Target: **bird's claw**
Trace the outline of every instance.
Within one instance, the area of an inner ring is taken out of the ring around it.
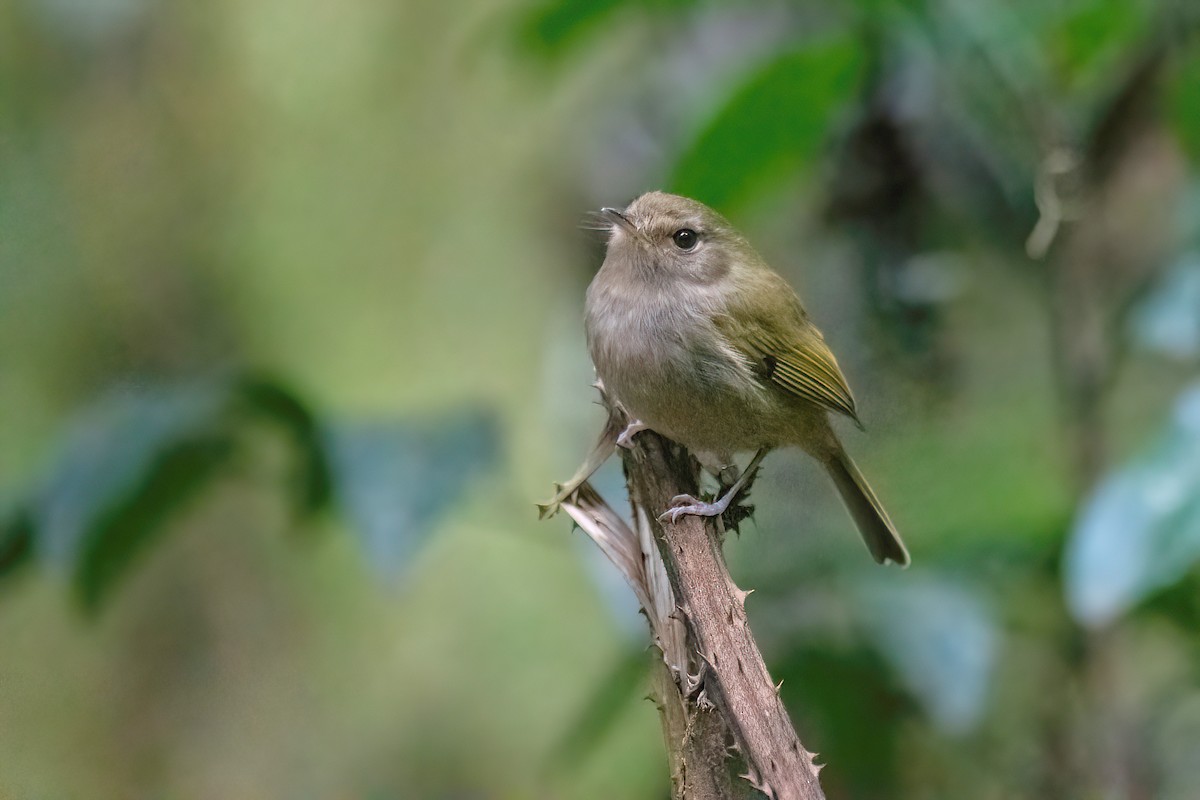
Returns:
[[[649,428],[638,420],[632,420],[624,429],[617,438],[616,442],[618,446],[627,449],[631,449],[634,447],[633,436],[644,430]]]
[[[658,517],[660,523],[676,523],[681,516],[696,516],[713,517],[724,513],[726,505],[720,502],[711,503],[703,502],[688,494],[674,496],[671,501],[671,506]]]

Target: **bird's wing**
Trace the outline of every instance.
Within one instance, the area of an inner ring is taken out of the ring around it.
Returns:
[[[849,417],[861,426],[852,394],[836,360],[820,332],[811,322],[790,287],[786,287],[786,294],[778,295],[780,302],[769,314],[740,313],[736,308],[716,319],[717,326],[733,346],[747,355],[760,369],[769,382],[792,395]]]

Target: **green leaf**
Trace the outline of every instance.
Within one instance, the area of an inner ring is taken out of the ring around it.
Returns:
[[[552,0],[535,8],[527,14],[520,29],[519,40],[529,51],[545,56],[559,56],[596,28],[600,27],[618,13],[626,8],[642,11],[660,11],[697,5],[696,0],[651,0],[647,2],[632,2],[628,0]]]
[[[245,438],[241,435],[248,425],[262,421],[280,428],[294,444],[297,457],[294,494],[299,511],[309,514],[327,505],[336,485],[339,502],[360,533],[373,563],[385,571],[396,571],[440,515],[450,510],[470,479],[497,460],[499,431],[493,414],[471,408],[434,419],[322,424],[301,397],[274,379],[248,374],[166,387],[141,388],[109,394],[83,412],[66,430],[57,455],[33,497],[6,517],[0,513],[0,578],[37,554],[69,571],[85,610],[96,612],[139,558],[169,530],[169,521],[225,468]]]
[[[1147,26],[1146,4],[1122,0],[1093,0],[1076,4],[1075,10],[1049,29],[1046,49],[1056,69],[1069,86],[1087,79],[1091,76],[1100,76],[1113,67],[1117,60],[1126,57],[1129,44],[1139,39]]]
[[[263,419],[280,428],[293,443],[298,458],[292,478],[292,489],[296,504],[302,513],[313,513],[327,506],[332,493],[330,469],[319,423],[315,415],[296,393],[280,382],[264,376],[248,375],[238,381],[234,390],[234,402],[251,415]]]
[[[233,450],[232,441],[224,436],[216,434],[191,436],[164,443],[132,491],[96,519],[84,541],[75,572],[76,586],[85,609],[96,612],[137,558],[168,529],[166,523],[186,502],[200,492],[227,462]]]
[[[816,160],[826,140],[832,118],[841,107],[852,100],[864,72],[864,55],[854,42],[845,39],[787,54],[766,64],[737,89],[700,132],[677,164],[671,184],[672,190],[726,210],[747,199],[754,192],[793,177],[796,172]]]
[[[33,550],[33,525],[31,513],[27,507],[21,506],[10,511],[0,522],[0,580],[5,578],[32,560]]]
[[[1167,112],[1171,123],[1182,144],[1195,164],[1200,164],[1200,46],[1193,46],[1189,52],[1178,54],[1167,88]]]
[[[564,50],[590,28],[602,22],[622,6],[627,4],[627,0],[557,0],[539,7],[531,12],[526,19],[520,34],[521,41],[530,50],[544,54],[557,54]]]
[[[30,508],[37,551],[71,570],[85,608],[94,612],[134,561],[161,532],[169,515],[207,483],[232,450],[232,438],[226,416],[228,389],[225,382],[208,382],[165,388],[142,388],[110,394],[83,413],[66,431],[60,450]]]
[[[886,24],[886,20],[891,19],[885,15],[905,14],[917,17],[923,17],[929,13],[927,0],[855,0],[856,9],[861,20],[869,22],[882,21]]]

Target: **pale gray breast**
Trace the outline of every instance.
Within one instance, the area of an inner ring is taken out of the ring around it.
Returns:
[[[589,291],[587,310],[587,329],[589,349],[598,373],[609,389],[629,407],[631,385],[646,383],[660,384],[677,372],[680,363],[686,361],[690,332],[696,323],[653,291],[631,291],[602,286]]]
[[[738,410],[744,413],[761,402],[762,388],[748,360],[723,339],[713,322],[713,298],[699,295],[682,297],[642,285],[632,291],[601,285],[589,288],[587,308],[587,327],[589,347],[597,372],[612,396],[650,427],[687,444],[694,439],[702,417]]]

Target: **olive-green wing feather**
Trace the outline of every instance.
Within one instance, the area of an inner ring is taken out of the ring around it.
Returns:
[[[760,336],[748,338],[748,343],[760,354],[768,378],[775,384],[795,395],[845,415],[858,422],[855,401],[834,357],[818,331],[810,326],[806,334],[785,339],[765,332]]]
[[[784,299],[785,308],[777,308],[775,314],[767,317],[745,316],[736,313],[718,318],[716,323],[733,346],[747,355],[758,365],[770,383],[795,396],[849,417],[861,426],[852,394],[833,354],[788,287],[789,298]]]

